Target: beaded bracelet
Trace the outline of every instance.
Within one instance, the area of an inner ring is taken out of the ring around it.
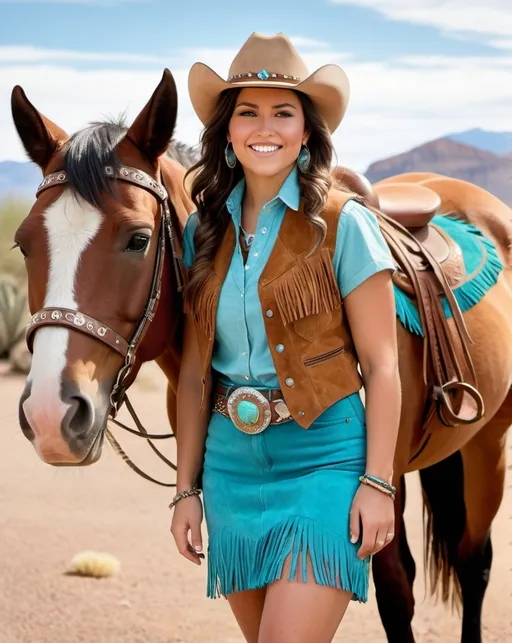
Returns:
[[[365,474],[358,479],[363,484],[365,484],[389,496],[394,500],[396,499],[396,487],[377,477],[369,474]]]
[[[200,495],[202,490],[198,488],[194,487],[193,488],[186,490],[176,494],[169,505],[169,509],[171,509],[181,500],[188,497],[195,495]]]

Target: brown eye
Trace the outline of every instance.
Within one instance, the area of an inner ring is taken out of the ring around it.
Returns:
[[[138,233],[131,237],[130,241],[125,249],[125,252],[135,252],[140,253],[145,251],[149,242],[150,237],[144,234]]]

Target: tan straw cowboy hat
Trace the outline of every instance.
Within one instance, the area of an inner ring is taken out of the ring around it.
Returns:
[[[195,63],[190,70],[188,83],[191,102],[202,124],[208,123],[214,111],[220,94],[223,90],[242,87],[268,87],[290,89],[299,91],[309,96],[319,113],[323,116],[331,133],[338,127],[345,113],[349,98],[349,82],[345,73],[338,65],[330,64],[321,67],[310,75],[307,67],[291,42],[282,32],[269,37],[255,32],[248,39],[235,57],[230,67],[228,80],[224,80],[208,66],[200,62]]]

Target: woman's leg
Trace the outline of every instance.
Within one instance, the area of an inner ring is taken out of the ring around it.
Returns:
[[[248,643],[258,643],[260,626],[265,600],[266,588],[250,590],[233,593],[228,595],[227,599],[231,609],[245,638]]]
[[[296,580],[288,581],[289,563],[285,565],[281,579],[267,587],[259,634],[258,643],[331,643],[352,597],[352,592],[316,584],[311,566],[308,558],[307,582]]]

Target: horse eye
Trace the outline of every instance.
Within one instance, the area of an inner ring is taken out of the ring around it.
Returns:
[[[144,234],[139,233],[132,236],[125,250],[125,251],[130,252],[143,252],[147,247],[150,237]]]

